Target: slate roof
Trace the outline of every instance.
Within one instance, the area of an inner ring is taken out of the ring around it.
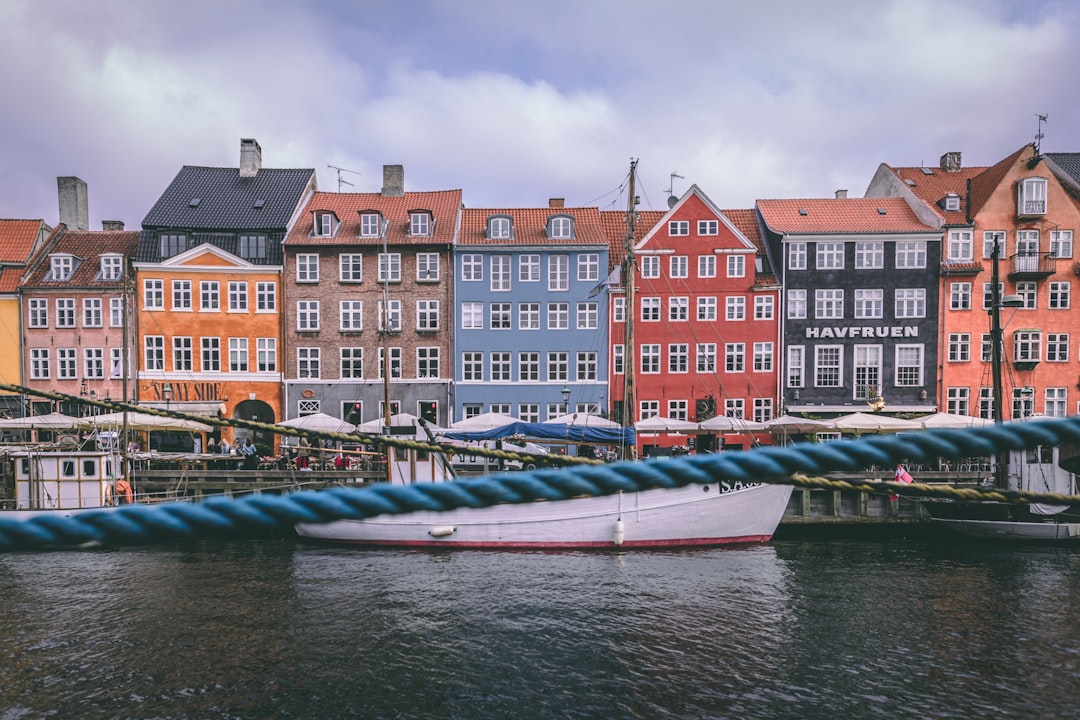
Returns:
[[[1045,154],[1078,184],[1080,184],[1080,153],[1047,153]]]
[[[140,231],[111,231],[69,230],[62,225],[57,228],[56,238],[47,244],[34,256],[22,288],[46,289],[51,288],[120,288],[123,284],[123,278],[112,280],[97,280],[100,269],[100,256],[107,254],[119,254],[125,258],[124,262],[133,255],[139,242]],[[69,280],[58,282],[44,280],[50,269],[49,255],[68,254],[80,259]]]
[[[906,202],[900,198],[829,198],[825,199],[799,199],[757,200],[757,207],[766,225],[774,232],[788,234],[838,234],[941,232],[920,222]]]
[[[496,209],[478,208],[464,209],[461,232],[458,245],[514,246],[609,245],[597,207],[543,207],[538,208],[511,208]],[[574,218],[574,239],[549,239],[545,232],[548,219],[554,215],[568,215]],[[508,216],[512,219],[512,237],[507,239],[489,239],[485,236],[488,218],[495,215]]]
[[[310,199],[285,241],[286,246],[382,245],[383,237],[360,237],[360,214],[366,212],[380,212],[387,223],[386,242],[390,245],[452,245],[457,235],[462,193],[460,189],[426,192],[407,192],[399,196],[387,196],[380,193],[343,193],[317,192]],[[433,234],[429,236],[412,236],[408,234],[411,211],[430,211],[434,222]],[[340,222],[335,235],[327,237],[312,236],[315,212],[334,212]]]
[[[0,219],[0,263],[25,263],[33,249],[33,245],[43,226],[43,221],[39,219]]]

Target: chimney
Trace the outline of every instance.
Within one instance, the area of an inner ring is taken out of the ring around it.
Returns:
[[[123,231],[125,226],[124,221],[118,220],[102,220],[102,231]]]
[[[848,197],[848,189],[837,189],[835,192],[835,199],[844,199]]]
[[[940,168],[947,172],[956,172],[962,170],[961,157],[961,152],[957,151],[952,151],[942,155],[940,159]]]
[[[549,198],[549,208],[565,208],[565,198]]]
[[[57,181],[59,204],[59,222],[65,224],[70,230],[89,230],[88,213],[88,198],[87,183],[77,177],[58,177]]]
[[[381,195],[389,197],[400,197],[404,195],[404,176],[403,165],[383,165],[383,186],[381,190]]]
[[[255,177],[261,168],[262,162],[261,147],[255,139],[251,138],[241,138],[239,173],[240,177]]]

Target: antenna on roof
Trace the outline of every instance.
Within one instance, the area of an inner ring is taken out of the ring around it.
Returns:
[[[358,171],[354,171],[332,165],[328,163],[327,167],[336,171],[337,177],[338,192],[341,193],[343,185],[352,186],[354,184],[342,178],[342,173],[350,173],[358,175],[363,174]]]
[[[669,187],[667,191],[669,195],[667,203],[669,208],[673,207],[678,200],[673,191],[674,179],[686,179],[681,175],[676,172],[678,171],[673,171],[670,175]]]
[[[1037,114],[1038,122],[1038,126],[1034,144],[1035,154],[1037,157],[1040,153],[1040,147],[1041,141],[1044,137],[1044,133],[1042,131],[1042,125],[1047,122],[1048,115],[1044,114]]]

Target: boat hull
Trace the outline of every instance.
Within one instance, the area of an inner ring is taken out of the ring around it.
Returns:
[[[993,540],[1028,541],[1041,542],[1080,542],[1080,523],[1072,523],[1048,521],[1042,522],[1023,522],[999,520],[981,520],[933,518],[934,524],[971,537]]]
[[[715,484],[564,500],[500,505],[484,508],[464,508],[442,512],[417,512],[319,524],[298,524],[295,529],[301,537],[349,544],[374,546],[518,549],[584,549],[692,546],[769,542],[785,511],[793,488],[788,485],[760,484],[746,486]]]

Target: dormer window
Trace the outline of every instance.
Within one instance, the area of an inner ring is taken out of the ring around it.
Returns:
[[[101,264],[99,278],[104,281],[117,280],[123,278],[123,256],[119,255],[103,255],[100,259]]]
[[[238,237],[240,257],[246,259],[259,259],[267,257],[267,235],[249,235],[245,234]]]
[[[960,198],[958,194],[954,193],[949,193],[942,199],[941,204],[946,211],[960,211]]]
[[[487,239],[496,240],[507,240],[512,239],[513,235],[512,219],[508,216],[502,215],[488,217]]]
[[[328,211],[316,211],[314,214],[313,237],[331,237],[335,234],[338,224],[338,219],[335,213]]]
[[[360,237],[370,238],[381,237],[383,226],[382,215],[377,212],[360,212]]]
[[[1046,214],[1047,198],[1047,179],[1038,177],[1020,179],[1018,183],[1018,203],[1017,214],[1021,216],[1042,215]]]
[[[159,236],[160,254],[162,258],[166,258],[171,257],[186,251],[189,247],[187,234],[181,233],[161,233]]]
[[[409,234],[412,236],[430,236],[432,224],[430,211],[412,211],[410,214],[410,227]]]
[[[69,280],[74,270],[75,264],[73,255],[54,255],[50,257],[50,271],[46,280],[57,282],[61,282]]]
[[[573,232],[573,217],[568,215],[555,215],[548,219],[547,235],[549,239],[571,239],[574,237]]]

